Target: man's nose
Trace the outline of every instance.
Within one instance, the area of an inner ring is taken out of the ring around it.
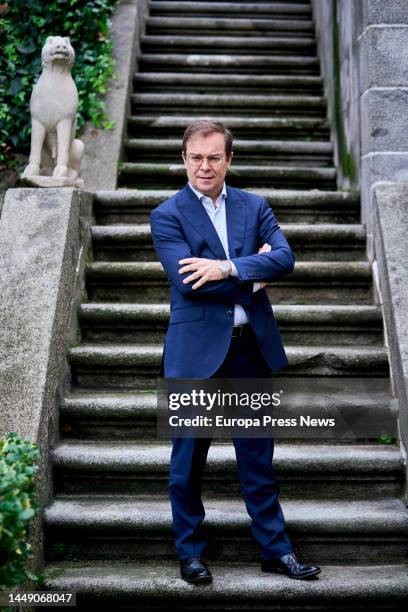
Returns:
[[[201,169],[206,171],[210,169],[211,169],[211,167],[209,163],[207,158],[204,158],[202,163],[201,165]]]

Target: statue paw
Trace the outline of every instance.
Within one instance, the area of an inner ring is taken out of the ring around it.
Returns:
[[[67,176],[69,179],[73,180],[77,179],[79,175],[77,171],[71,168],[70,167]]]
[[[40,175],[40,166],[33,164],[28,164],[21,175],[21,178],[27,178],[31,176],[36,176]]]
[[[68,173],[68,166],[64,165],[58,165],[54,168],[53,175],[55,177],[67,177]]]

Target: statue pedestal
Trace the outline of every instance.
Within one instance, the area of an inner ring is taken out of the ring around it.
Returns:
[[[22,186],[26,186],[51,187],[74,187],[80,189],[84,189],[84,180],[78,177],[74,179],[67,177],[58,177],[38,175],[34,175],[29,177],[20,177],[19,182]]]

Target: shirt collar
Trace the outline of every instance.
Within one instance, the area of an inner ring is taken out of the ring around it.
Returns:
[[[190,181],[188,181],[188,184],[190,188],[199,199],[202,203],[202,199],[210,196],[206,196],[197,190],[193,187]],[[225,200],[227,193],[225,180],[223,186],[223,187],[219,197],[223,196]]]

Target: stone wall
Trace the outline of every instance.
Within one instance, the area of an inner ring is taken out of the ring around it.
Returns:
[[[108,85],[109,91],[105,98],[108,118],[117,124],[114,130],[95,129],[90,123],[80,138],[85,142],[85,156],[81,174],[85,180],[85,192],[69,188],[35,188],[7,190],[4,203],[0,200],[0,277],[3,282],[0,306],[0,438],[12,431],[37,443],[41,451],[40,468],[37,477],[37,490],[41,507],[46,507],[52,488],[52,471],[49,464],[49,452],[59,435],[58,412],[59,399],[70,381],[70,370],[66,355],[67,347],[79,341],[77,307],[84,294],[84,268],[90,241],[90,225],[95,222],[92,211],[92,192],[98,189],[115,189],[132,82],[140,41],[148,11],[148,0],[120,0],[112,17],[112,36],[117,75]],[[42,516],[40,512],[33,521],[30,539],[33,549],[32,569],[37,572],[43,564]]]
[[[90,242],[90,226],[92,222],[92,194],[68,188],[29,189],[9,189],[6,194],[0,226],[0,277],[2,281],[0,308],[0,437],[6,437],[11,430],[39,445],[40,461],[36,487],[41,507],[47,505],[52,487],[52,471],[49,462],[49,450],[59,437],[58,402],[70,380],[70,370],[66,355],[69,344],[79,340],[79,328],[76,320],[78,303],[83,297],[83,270]],[[33,569],[37,570],[42,564],[42,541],[41,514],[39,512],[32,527]]]
[[[339,184],[340,188],[361,187],[362,220],[367,226],[368,257],[373,258],[373,207],[371,185],[379,180],[408,181],[408,3],[404,0],[312,0],[313,11],[323,72],[335,147],[336,163],[339,169]]]

